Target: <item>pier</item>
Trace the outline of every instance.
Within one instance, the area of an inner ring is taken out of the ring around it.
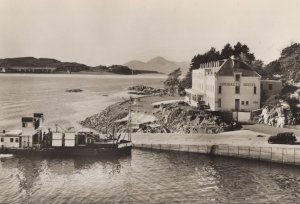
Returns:
[[[194,153],[203,154],[214,156],[220,156],[240,158],[250,159],[264,161],[288,164],[293,165],[300,165],[300,145],[291,145],[269,144],[267,142],[268,136],[263,134],[261,135],[255,132],[247,130],[240,130],[242,131],[237,131],[218,134],[205,134],[201,135],[197,134],[157,134],[137,133],[132,135],[132,140],[135,148],[146,149],[150,150],[171,151]],[[231,142],[226,142],[226,140]]]

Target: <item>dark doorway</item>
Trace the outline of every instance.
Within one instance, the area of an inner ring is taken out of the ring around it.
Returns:
[[[39,144],[39,135],[38,134],[34,134],[32,140],[33,140],[33,144]]]
[[[85,139],[86,141],[86,136],[84,135],[78,135],[78,145],[85,145],[86,144]]]
[[[235,111],[239,111],[240,105],[240,99],[235,99]]]

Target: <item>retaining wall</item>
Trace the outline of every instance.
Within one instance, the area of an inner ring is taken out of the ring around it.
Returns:
[[[295,165],[300,165],[300,148],[294,147],[296,148],[287,147],[289,148],[281,147],[266,147],[248,146],[226,145],[193,145],[171,144],[134,144],[134,148],[138,148],[158,150],[187,152],[204,154],[211,155],[224,156],[250,159],[268,161],[273,162],[290,164]]]

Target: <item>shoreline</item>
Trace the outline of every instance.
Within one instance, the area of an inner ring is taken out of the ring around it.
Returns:
[[[72,73],[62,72],[44,73],[27,72],[0,72],[0,76],[3,75],[89,75],[104,76],[108,75],[117,76],[126,76],[128,77],[142,75],[142,76],[147,75],[155,75],[153,76],[160,75],[167,76],[167,74],[161,73],[157,72],[159,73],[152,72],[154,73],[141,73],[130,75],[132,74],[121,74],[110,72],[90,72],[87,71],[83,72],[76,72]]]
[[[1,73],[0,71],[0,76],[19,76],[42,77],[48,77],[46,76],[53,77],[87,77],[87,78],[91,77],[102,78],[100,77],[109,78],[151,78],[155,77],[156,78],[161,78],[163,79],[167,77],[167,75],[162,73],[156,73],[158,74],[153,73],[149,73],[133,75],[126,75],[110,73],[108,74],[84,74],[76,73],[72,74],[64,73]]]
[[[300,165],[300,146],[296,145],[291,145],[269,144],[267,141],[269,136],[275,132],[292,131],[294,130],[284,128],[279,130],[273,127],[265,127],[262,129],[258,124],[254,125],[245,125],[245,129],[233,131],[228,131],[220,133],[214,134],[198,133],[194,134],[188,133],[146,133],[138,132],[132,133],[132,141],[135,148],[185,152],[197,153],[210,155],[232,157],[268,161],[270,162],[285,163],[296,165]],[[121,106],[120,101],[111,104],[109,107],[110,111],[115,111]],[[93,121],[101,121],[100,118],[94,117]],[[137,96],[140,97],[151,97],[154,101],[155,96]],[[165,101],[166,97],[162,97],[161,100]],[[145,107],[145,102],[140,106]],[[147,110],[148,114],[152,111]],[[94,115],[99,115],[100,113]]]

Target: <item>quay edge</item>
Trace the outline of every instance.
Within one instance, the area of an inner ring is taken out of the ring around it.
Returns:
[[[218,134],[174,134],[170,133],[166,134],[137,133],[132,135],[133,148],[153,150],[164,151],[175,151],[180,152],[195,153],[214,156],[219,156],[239,158],[249,159],[261,161],[280,163],[300,166],[300,146],[296,145],[290,145],[268,144],[267,141],[268,135],[266,135],[251,131],[241,130],[243,131],[237,131]]]
[[[225,145],[199,145],[165,144],[133,144],[133,148],[141,149],[145,149],[165,151],[173,151],[191,153],[195,153],[208,155],[213,156],[220,156],[238,158],[250,159],[254,160],[281,163],[300,166],[300,148],[287,148],[275,146],[273,147],[265,147],[247,146]]]

